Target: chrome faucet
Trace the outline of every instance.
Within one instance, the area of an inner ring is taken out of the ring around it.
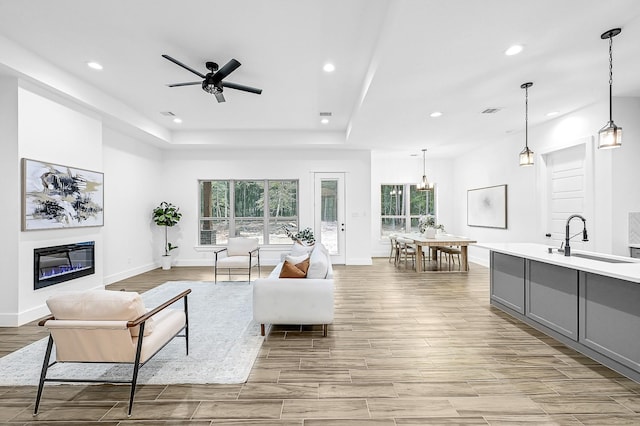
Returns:
[[[588,237],[586,227],[586,219],[580,215],[576,214],[569,216],[566,222],[566,230],[565,239],[564,256],[570,256],[571,254],[570,243],[570,239],[580,234],[579,233],[574,235],[570,237],[570,221],[574,218],[580,218],[583,222],[583,228],[582,233],[583,237],[582,241],[588,241]]]

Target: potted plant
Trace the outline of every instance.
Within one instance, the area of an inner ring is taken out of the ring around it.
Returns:
[[[172,227],[178,223],[182,215],[179,211],[179,208],[170,203],[163,201],[160,205],[153,210],[153,219],[157,226],[165,226],[165,240],[164,249],[165,253],[162,257],[162,269],[167,270],[171,268],[171,258],[170,251],[179,247],[171,244],[168,240],[168,227]]]
[[[302,245],[311,246],[315,244],[315,239],[313,231],[310,227],[305,228],[305,229],[294,232],[286,225],[282,227],[284,228],[285,234],[295,242]]]
[[[420,233],[424,234],[428,238],[435,238],[436,232],[439,230],[444,231],[444,225],[440,224],[436,225],[435,220],[435,215],[424,215],[420,216],[418,221]]]

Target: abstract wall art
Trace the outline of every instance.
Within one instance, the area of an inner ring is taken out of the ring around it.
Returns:
[[[103,226],[104,180],[103,173],[23,158],[22,162],[23,206],[22,231],[79,227]]]
[[[467,226],[485,227],[507,229],[507,185],[497,185],[495,186],[467,190]]]

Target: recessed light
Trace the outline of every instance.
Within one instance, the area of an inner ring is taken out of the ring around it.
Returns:
[[[87,66],[95,70],[102,70],[103,68],[103,66],[97,62],[93,61],[89,61],[91,62],[87,62]]]
[[[335,67],[334,64],[330,63],[326,63],[323,67],[323,69],[324,71],[329,73],[335,71]]]
[[[323,118],[322,120],[321,118],[321,123],[323,124],[327,124],[329,123],[329,119],[327,118]]]
[[[180,118],[177,117],[173,119],[173,122],[179,124],[183,122],[184,121]]]
[[[553,111],[548,113],[547,112],[546,116],[550,117],[558,115],[560,113],[557,111]]]
[[[429,116],[434,118],[439,117],[443,115],[443,113],[438,111],[436,111],[432,113]]]
[[[512,45],[505,51],[505,55],[510,56],[515,55],[523,51],[523,46],[521,45]]]

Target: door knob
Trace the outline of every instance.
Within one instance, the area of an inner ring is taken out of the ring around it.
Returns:
[[[544,235],[548,238],[550,238],[552,236],[551,233],[547,233]]]

